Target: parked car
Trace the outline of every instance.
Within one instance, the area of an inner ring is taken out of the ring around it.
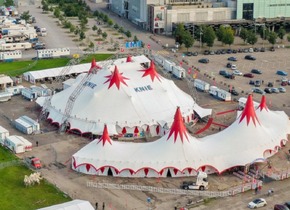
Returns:
[[[210,53],[210,51],[209,50],[205,50],[204,53],[204,55],[209,55]]]
[[[290,202],[285,202],[285,204],[283,204],[289,208],[290,208]]]
[[[253,88],[253,92],[255,93],[264,94],[266,93],[262,90],[258,88]]]
[[[271,94],[272,92],[271,88],[265,88],[264,91],[266,93]]]
[[[245,76],[243,77],[254,78],[254,75],[250,73],[247,73],[242,76]]]
[[[247,60],[256,60],[256,58],[254,56],[250,55],[246,55],[245,58]]]
[[[269,50],[273,52],[275,51],[275,47],[270,47],[270,49]]]
[[[265,52],[265,48],[263,46],[260,51],[261,52]]]
[[[215,55],[215,52],[214,51],[210,51],[210,55]]]
[[[238,96],[240,94],[234,89],[230,89],[229,92],[233,95]]]
[[[236,70],[237,68],[238,67],[234,64],[232,64],[231,68],[232,70]]]
[[[278,88],[279,92],[284,93],[286,92],[286,89],[284,87],[280,87]]]
[[[253,48],[249,48],[249,53],[253,53],[254,52]]]
[[[193,52],[192,55],[194,56],[198,56],[198,52]]]
[[[273,83],[272,82],[268,82],[268,86],[267,84],[268,87],[273,87]]]
[[[215,54],[220,55],[221,54],[221,50],[216,50]]]
[[[280,92],[278,88],[271,88],[272,93],[279,93]]]
[[[234,70],[233,73],[235,75],[242,76],[244,74],[238,70]]]
[[[228,73],[227,74],[223,76],[226,78],[231,79],[235,79],[235,75]]]
[[[254,48],[254,52],[260,52],[261,49],[259,48]]]
[[[226,72],[228,71],[222,70],[221,70],[220,69],[219,74],[223,76],[229,73]]]
[[[226,67],[229,68],[233,67],[232,66],[232,63],[227,63]]]
[[[232,53],[236,54],[237,52],[237,50],[232,50]]]
[[[287,86],[288,84],[288,80],[287,82],[283,81],[281,82],[281,86]]]
[[[227,51],[223,49],[221,52],[221,54],[226,54],[227,52]]]
[[[226,53],[227,52],[229,54],[233,53],[232,52],[232,50],[231,49],[227,49]]]
[[[201,58],[203,59],[199,59],[198,62],[201,63],[209,63],[209,59],[205,58]]]
[[[248,208],[252,209],[266,206],[267,204],[266,200],[263,198],[258,198],[256,199],[255,199],[248,204]]]
[[[279,75],[283,76],[287,76],[289,74],[285,71],[281,70],[277,70],[276,74]]]
[[[250,80],[249,83],[251,85],[255,85],[255,81],[254,80]]]
[[[255,87],[260,87],[261,85],[261,81],[260,80],[256,80],[255,83]]]
[[[274,206],[274,210],[289,210],[289,208],[285,205],[281,204],[277,204],[275,205]]]
[[[228,60],[231,61],[237,61],[237,58],[235,57],[229,57]]]
[[[251,73],[259,74],[262,74],[262,71],[257,69],[253,69],[252,68]]]
[[[188,56],[192,56],[192,52],[187,52],[186,55]]]

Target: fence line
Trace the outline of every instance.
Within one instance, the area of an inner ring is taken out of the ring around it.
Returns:
[[[6,168],[7,167],[19,165],[23,164],[23,162],[19,160],[13,160],[11,161],[0,163],[0,169]]]
[[[187,195],[200,196],[213,198],[216,197],[223,197],[232,196],[236,194],[244,192],[255,188],[256,185],[262,185],[262,182],[260,181],[257,183],[247,183],[243,185],[224,191],[208,191],[190,190],[186,190],[174,188],[163,188],[150,186],[134,185],[115,184],[113,183],[105,183],[89,181],[87,183],[87,187],[97,188],[102,189],[123,190],[129,190],[142,191],[160,193],[166,194]]]

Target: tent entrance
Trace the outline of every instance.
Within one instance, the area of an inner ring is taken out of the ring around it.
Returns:
[[[171,169],[168,169],[166,177],[172,177],[170,170]]]
[[[113,176],[113,173],[110,167],[108,170],[107,176],[108,175],[109,176]]]

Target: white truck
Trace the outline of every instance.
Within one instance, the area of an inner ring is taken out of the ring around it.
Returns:
[[[214,86],[210,86],[209,91],[209,92],[211,95],[219,100],[226,101],[231,101],[231,93],[228,93],[230,92],[217,88],[219,87]]]
[[[180,66],[173,66],[172,71],[172,73],[176,78],[181,79],[185,78],[186,73],[184,68],[183,68]]]
[[[0,52],[0,61],[15,59],[21,59],[22,57],[22,51],[18,50],[14,51],[6,52]]]
[[[37,50],[37,58],[41,59],[44,58],[52,58],[65,56],[69,56],[70,54],[70,49],[68,48],[58,48],[54,49],[47,49]]]
[[[204,190],[208,189],[208,183],[207,174],[204,172],[199,171],[197,177],[196,182],[190,181],[184,181],[181,185],[181,189],[190,190]]]
[[[159,55],[154,55],[154,59],[156,63],[157,63],[161,66],[164,66],[164,59],[165,61],[164,57],[163,57]]]
[[[194,87],[198,90],[205,92],[208,92],[210,88],[210,84],[204,81],[199,79],[195,79],[194,82]]]
[[[168,71],[166,72],[172,73],[173,67],[174,65],[175,67],[175,63],[171,61],[167,60],[164,60],[164,65],[163,66],[165,71]]]

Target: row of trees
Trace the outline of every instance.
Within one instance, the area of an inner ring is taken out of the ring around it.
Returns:
[[[203,47],[205,43],[209,48],[213,46],[215,39],[219,40],[223,44],[231,46],[234,42],[235,36],[235,32],[231,26],[225,26],[221,25],[218,29],[214,30],[212,26],[201,25],[195,31],[193,35],[188,31],[184,28],[184,24],[180,23],[177,26],[174,32],[175,39],[180,45],[184,44],[187,49],[193,46],[195,40],[199,40]],[[286,33],[285,29],[282,26],[277,32],[271,31],[266,27],[261,27],[257,30],[262,39],[266,40],[273,45],[276,43],[278,36],[282,41]],[[239,34],[240,38],[246,43],[253,45],[257,43],[258,37],[255,30],[249,30],[241,27]],[[289,39],[290,41],[290,36]]]

